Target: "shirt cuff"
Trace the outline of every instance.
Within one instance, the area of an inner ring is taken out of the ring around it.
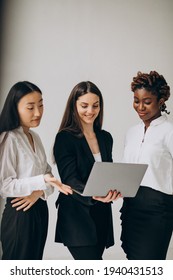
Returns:
[[[32,178],[31,176],[30,181],[30,182],[33,186],[33,191],[36,190],[46,190],[47,186],[46,187],[46,183],[44,179],[44,175],[37,175],[39,176],[35,176]],[[33,179],[33,184],[32,182]]]

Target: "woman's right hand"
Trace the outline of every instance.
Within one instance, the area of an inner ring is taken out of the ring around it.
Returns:
[[[116,200],[121,197],[122,197],[121,193],[115,190],[110,190],[106,196],[102,197],[97,196],[93,196],[93,199],[106,203],[108,203]]]
[[[45,182],[56,188],[61,192],[65,194],[65,195],[72,194],[73,192],[70,186],[66,185],[62,183],[56,178],[53,175],[49,174],[45,174],[44,177]]]
[[[25,211],[29,210],[43,194],[43,191],[39,190],[35,191],[33,191],[30,195],[23,197],[18,197],[12,200],[11,203],[13,208],[16,208],[16,211],[22,210]]]

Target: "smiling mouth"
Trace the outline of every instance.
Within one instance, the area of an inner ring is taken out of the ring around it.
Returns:
[[[94,115],[88,115],[90,116],[85,116],[85,117],[90,119],[94,117]]]
[[[143,116],[147,115],[147,113],[142,113],[138,112],[138,115],[142,117]]]

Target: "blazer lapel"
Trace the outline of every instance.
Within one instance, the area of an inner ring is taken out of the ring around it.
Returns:
[[[103,162],[108,161],[108,159],[105,143],[104,138],[101,132],[97,131],[99,132],[96,133],[99,146],[102,160]]]
[[[95,133],[97,138],[100,151],[101,155],[102,161],[108,161],[108,157],[106,148],[105,143],[106,145],[105,140],[102,133],[99,131]],[[94,161],[95,161],[92,153],[85,137],[82,137],[81,142],[82,140],[82,145],[84,153],[88,158],[89,160],[93,165]]]
[[[82,140],[82,146],[84,154],[88,157],[89,161],[93,164],[95,160],[94,159],[93,155],[91,151],[87,141],[85,137],[82,137],[81,142]]]

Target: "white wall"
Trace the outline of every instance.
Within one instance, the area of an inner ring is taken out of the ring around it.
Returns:
[[[97,84],[103,93],[105,104],[105,111],[104,128],[112,133],[114,140],[114,161],[120,160],[122,155],[124,134],[128,127],[137,122],[138,118],[132,108],[132,95],[130,91],[130,85],[132,78],[139,70],[144,71],[156,70],[164,75],[169,85],[173,88],[172,72],[173,58],[172,52],[173,48],[173,0],[167,0],[57,0],[6,0],[4,12],[4,27],[2,45],[2,59],[1,63],[2,71],[0,89],[1,97],[0,101],[3,102],[11,86],[19,80],[28,80],[34,82],[42,89],[45,106],[45,111],[42,123],[37,130],[42,138],[50,164],[51,162],[51,150],[54,140],[64,109],[67,98],[74,85],[83,80],[90,80]],[[49,232],[44,255],[44,259],[72,259],[63,245],[54,243],[54,233],[56,218],[56,210],[54,205],[57,195],[56,191],[49,200],[50,218]],[[105,252],[105,259],[125,259],[124,254],[121,249],[119,238],[120,232],[119,210],[121,206],[120,200],[113,205],[116,246]],[[168,109],[173,111],[172,96],[168,104]],[[53,167],[54,173],[58,175],[55,167]],[[173,120],[173,112],[169,119]],[[173,259],[173,254],[169,257]]]

